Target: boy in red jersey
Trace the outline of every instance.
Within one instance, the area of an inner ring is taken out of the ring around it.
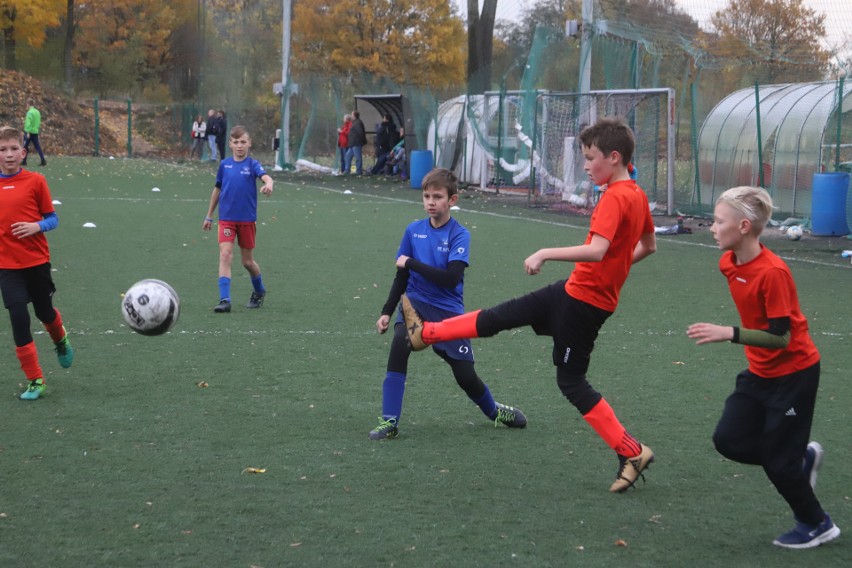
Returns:
[[[44,378],[30,328],[30,316],[27,305],[31,301],[36,316],[44,325],[54,343],[60,365],[64,368],[70,367],[73,360],[73,352],[59,312],[52,306],[52,296],[55,290],[51,275],[49,246],[43,233],[56,227],[58,222],[46,180],[42,175],[20,168],[27,152],[22,145],[22,136],[19,130],[9,127],[0,127],[0,231],[0,288],[4,304],[10,315],[17,356],[23,371],[29,383],[28,388],[19,396],[23,400],[37,400],[45,391]]]
[[[546,261],[576,262],[570,278],[490,308],[472,312],[439,322],[425,322],[403,295],[403,312],[413,350],[423,349],[429,344],[463,338],[490,337],[503,330],[530,325],[537,334],[553,337],[553,362],[556,367],[557,384],[562,393],[577,409],[588,423],[618,455],[619,464],[616,479],[610,488],[610,492],[622,492],[633,486],[654,458],[653,450],[641,444],[626,431],[605,399],[587,382],[586,375],[592,350],[600,328],[616,308],[620,290],[628,275],[631,265],[656,251],[656,240],[647,197],[627,171],[635,146],[632,130],[618,120],[603,119],[580,134],[585,163],[584,168],[596,185],[608,185],[591,218],[590,230],[583,245],[569,247],[540,249],[525,260],[524,267],[528,275],[538,274]]]
[[[698,345],[726,341],[744,345],[749,367],[738,375],[734,392],[729,396],[713,437],[716,450],[728,459],[745,464],[761,465],[769,479],[792,509],[796,523],[794,529],[776,538],[772,544],[787,548],[811,548],[832,540],[840,535],[840,530],[822,508],[814,493],[817,472],[822,462],[823,449],[816,441],[808,444],[820,374],[820,356],[809,335],[807,321],[800,309],[795,285],[788,265],[759,242],[759,236],[772,214],[772,199],[765,190],[753,187],[736,187],[726,191],[717,199],[711,231],[720,249],[725,251],[718,266],[726,278],[741,320],[741,326],[722,326],[709,323],[694,323],[686,332]]]

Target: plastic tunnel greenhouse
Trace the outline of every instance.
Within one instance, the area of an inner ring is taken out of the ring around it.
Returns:
[[[850,170],[852,166],[852,87],[848,81],[830,82],[766,85],[734,92],[717,104],[704,121],[699,136],[697,163],[699,175],[694,191],[693,203],[711,211],[715,200],[727,188],[742,185],[762,185],[771,193],[780,214],[807,217],[811,216],[813,178],[815,173]]]

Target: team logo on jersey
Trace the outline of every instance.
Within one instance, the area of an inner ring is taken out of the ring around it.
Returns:
[[[460,346],[458,351],[462,354],[468,354],[470,351],[469,347],[465,345],[461,345],[463,346]]]
[[[458,247],[457,249],[457,253],[460,254],[464,254],[465,250],[465,248],[463,247]]]
[[[231,229],[230,228],[227,228],[223,229],[223,235],[226,237],[231,237],[232,235]]]

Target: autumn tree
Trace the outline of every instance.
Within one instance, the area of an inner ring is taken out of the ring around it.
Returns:
[[[283,9],[281,0],[206,0],[206,38],[205,63],[208,79],[206,89],[212,97],[234,104],[256,98],[258,94],[271,94],[273,82],[280,80],[281,58],[281,30]]]
[[[390,78],[396,82],[440,88],[461,83],[463,77],[464,55],[463,46],[464,31],[461,20],[451,12],[449,2],[438,0],[327,0],[295,3],[292,31],[293,41],[292,65],[295,72],[318,72],[352,78],[361,72]]]
[[[169,48],[171,35],[175,25],[175,11],[170,6],[145,0],[89,0],[78,9],[79,23],[75,54],[76,63],[95,89],[104,94],[115,88],[129,94],[142,90],[147,81],[158,80],[164,68],[168,65],[171,55]]]
[[[18,44],[23,42],[30,47],[39,48],[45,42],[47,29],[59,26],[62,12],[66,0],[1,0],[0,5],[0,28],[3,34],[4,68],[12,70],[17,70],[17,54]]]
[[[829,62],[830,54],[820,44],[820,39],[825,37],[825,16],[804,5],[804,0],[729,0],[728,6],[712,15],[711,22],[719,36],[717,42],[710,48],[713,54],[726,61],[728,69],[745,64],[752,66],[754,79],[772,83],[779,81],[808,81],[822,78]],[[740,72],[734,71],[741,77],[749,79]]]

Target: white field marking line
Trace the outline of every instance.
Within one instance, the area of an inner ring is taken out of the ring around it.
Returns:
[[[233,335],[259,336],[277,334],[300,336],[355,336],[362,337],[379,335],[375,330],[350,332],[322,330],[218,330],[171,330],[166,334],[210,336]],[[685,331],[668,330],[664,331],[619,329],[621,330],[603,329],[598,333],[602,335],[630,335],[667,337],[685,335]],[[67,332],[72,336],[113,335],[120,333],[126,333],[133,338],[137,335],[123,325],[115,329],[108,329],[101,331],[83,330],[77,329]],[[827,331],[815,331],[810,329],[810,334],[830,338],[834,337],[839,338],[852,337],[852,332],[846,333]],[[507,334],[512,336],[528,332],[526,328],[513,330]],[[33,331],[32,335],[47,335],[45,330]],[[0,336],[10,335],[10,332],[2,332]]]
[[[462,209],[463,212],[504,219],[529,222],[553,226],[584,230],[588,230],[588,226],[518,216],[470,209]],[[821,266],[839,268],[845,270],[852,270],[852,265],[830,263],[826,262],[778,255],[781,259],[790,262],[796,262]],[[382,203],[386,201],[403,204],[416,204],[416,201],[387,196],[364,196]],[[93,197],[82,196],[77,199],[96,200],[112,200],[138,202],[143,201],[151,201],[151,198]],[[691,246],[709,249],[718,250],[717,246],[708,244],[679,241],[672,239],[665,239],[665,242],[683,246]],[[300,184],[299,189],[314,189],[343,195],[345,190],[341,190]],[[209,203],[209,199],[176,199],[171,201]],[[287,203],[293,203],[293,200],[286,200]],[[369,204],[369,201],[359,203]]]
[[[276,334],[309,336],[314,335],[361,336],[378,335],[376,330],[347,333],[339,331],[317,330],[238,330],[218,329],[216,330],[170,330],[165,334],[184,335],[209,335],[213,336],[226,335],[239,335],[256,336]],[[120,333],[127,333],[131,336],[137,335],[124,325],[113,329],[107,329],[100,331],[74,329],[67,332],[70,336],[110,335],[116,335]],[[32,335],[43,335],[47,334],[46,330],[33,331]],[[0,333],[1,337],[7,333]]]

